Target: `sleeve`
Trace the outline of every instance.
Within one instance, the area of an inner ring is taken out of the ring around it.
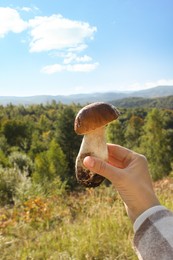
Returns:
[[[157,206],[150,209],[145,212],[138,218],[134,224],[135,235],[134,238],[134,248],[139,260],[154,260],[158,259],[163,260],[173,260],[173,213],[164,207],[162,206]]]

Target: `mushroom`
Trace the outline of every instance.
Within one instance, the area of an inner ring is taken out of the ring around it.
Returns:
[[[102,159],[106,161],[108,160],[108,152],[107,148],[105,130],[108,123],[118,118],[119,114],[120,114],[118,110],[112,105],[107,103],[101,102],[97,102],[88,105],[82,108],[78,113],[75,119],[74,125],[74,129],[76,133],[80,135],[84,135],[79,152],[76,159],[75,171],[78,182],[86,187],[95,187],[100,185],[105,178],[102,176],[88,170],[83,164],[83,159],[87,156],[94,156]]]

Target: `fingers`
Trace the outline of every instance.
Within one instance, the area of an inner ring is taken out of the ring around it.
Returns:
[[[99,159],[99,158],[87,156],[88,157],[84,158],[83,164],[84,164],[86,168],[90,169],[91,171],[99,174],[110,180],[111,182],[115,182],[119,180],[123,176],[122,172],[123,173],[121,169],[125,168],[131,162],[133,158],[134,152],[130,150],[119,145],[111,144],[107,144],[109,157],[108,159],[108,163],[105,162]]]
[[[107,145],[109,154],[115,157],[119,160],[121,161],[125,159],[128,156],[133,154],[133,151],[130,150],[126,148],[119,145],[111,144],[108,143]]]
[[[134,159],[134,155],[135,153],[133,151],[123,147],[119,145],[111,144],[107,144],[109,157],[109,162],[113,165],[119,168],[122,168],[127,167],[128,164]]]
[[[99,159],[99,158],[87,156],[87,157],[84,158],[83,162],[84,166],[94,172],[99,174],[103,176],[112,182],[118,180],[121,176],[121,172],[120,174],[121,169],[119,169]]]

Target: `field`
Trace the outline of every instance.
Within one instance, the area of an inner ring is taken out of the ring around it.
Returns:
[[[118,195],[112,186],[106,187],[101,185],[101,187],[80,192],[63,192],[59,195],[39,196],[32,197],[22,203],[16,203],[15,206],[0,208],[0,244],[1,260],[81,260],[127,260],[135,260],[137,258],[132,248],[133,238],[133,231],[132,226],[125,212],[123,204]],[[158,181],[154,185],[155,189],[162,204],[173,210],[173,180],[172,177]]]
[[[127,216],[122,202],[119,196],[112,186],[103,185],[95,189],[81,189],[75,178],[75,161],[83,138],[74,133],[74,120],[77,113],[81,108],[80,104],[65,105],[52,101],[52,103],[26,106],[21,105],[17,106],[10,104],[1,108],[0,123],[0,260],[127,260],[133,260],[137,259],[133,249],[133,228]],[[173,136],[173,111],[169,109],[134,108],[122,109],[120,118],[107,126],[106,135],[108,142],[118,144],[143,154],[147,157],[150,173],[155,183],[155,189],[162,204],[173,210],[173,203],[172,199],[173,191]]]

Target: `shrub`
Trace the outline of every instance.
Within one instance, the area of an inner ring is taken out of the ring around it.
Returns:
[[[46,197],[57,196],[61,196],[65,195],[67,190],[67,186],[66,183],[61,181],[59,176],[57,177],[53,180],[52,181],[44,179],[45,180],[40,183],[37,183],[33,181],[25,175],[22,176],[22,181],[20,182],[16,188],[15,196],[14,199],[15,203],[19,203],[19,204],[36,197]]]
[[[14,202],[14,198],[16,191],[16,189],[19,184],[20,181],[21,183],[21,175],[20,171],[15,168],[2,168],[1,166],[0,171],[0,205],[2,206],[8,204],[13,204]]]
[[[15,151],[11,153],[9,157],[9,161],[13,167],[15,167],[19,168],[19,170],[23,172],[23,171],[27,170],[30,175],[33,170],[33,163],[31,159],[25,154],[20,152]]]

